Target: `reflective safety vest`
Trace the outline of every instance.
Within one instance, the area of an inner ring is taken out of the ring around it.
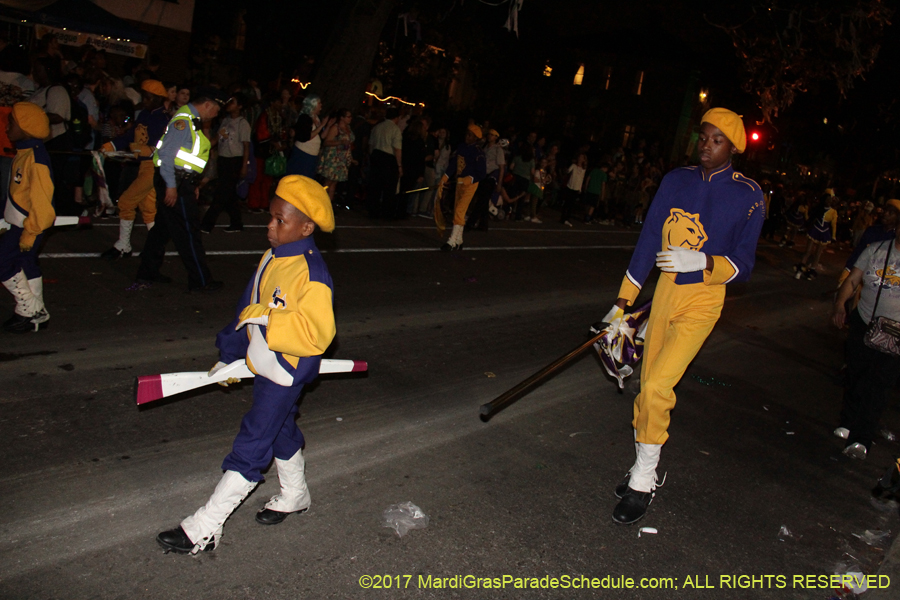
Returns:
[[[161,167],[161,160],[157,152],[162,147],[166,136],[172,127],[179,129],[179,123],[185,123],[180,129],[188,129],[191,135],[191,147],[182,146],[178,151],[175,157],[174,163],[176,171],[183,170],[202,173],[207,163],[211,144],[202,131],[196,128],[194,122],[194,117],[187,105],[183,105],[175,114],[170,121],[164,134],[160,138],[152,155],[153,165]]]

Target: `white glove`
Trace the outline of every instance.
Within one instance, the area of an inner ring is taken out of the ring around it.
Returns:
[[[235,329],[238,330],[247,325],[253,324],[263,326],[268,326],[268,314],[257,317],[247,318],[239,322]]]
[[[228,365],[229,364],[219,361],[209,370],[208,375],[209,377],[213,377],[219,370]],[[239,383],[241,380],[235,377],[229,377],[226,381],[217,382],[219,386],[227,387],[231,384]]]
[[[693,250],[681,248],[670,245],[667,251],[657,252],[656,266],[665,272],[687,273],[705,270],[707,263],[707,258],[705,253]]]
[[[590,331],[595,335],[607,330],[616,331],[624,318],[624,309],[614,305],[607,314],[601,321],[591,326]]]
[[[620,308],[616,305],[614,305],[607,314],[602,320],[602,322],[608,323],[612,324],[615,320],[620,319],[624,316],[624,309]]]

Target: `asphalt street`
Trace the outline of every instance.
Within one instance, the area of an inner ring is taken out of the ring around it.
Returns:
[[[478,419],[478,407],[585,340],[588,325],[600,319],[614,300],[638,232],[600,226],[510,223],[467,235],[465,251],[441,254],[435,229],[424,219],[384,224],[342,211],[335,235],[315,234],[334,279],[338,337],[326,356],[369,361],[369,373],[324,376],[306,390],[300,407],[313,508],[274,527],[258,526],[252,516],[279,487],[274,470],[226,523],[224,541],[215,551],[194,557],[163,553],[153,538],[204,504],[221,475],[220,464],[252,399],[250,381],[226,390],[215,386],[137,408],[132,385],[136,375],[208,369],[216,360],[215,333],[229,322],[240,294],[266,245],[262,216],[249,216],[246,232],[230,235],[218,229],[204,239],[213,275],[226,283],[216,295],[187,294],[186,273],[174,255],[163,269],[176,281],[141,292],[125,292],[136,273],[138,258],[110,262],[90,256],[109,248],[118,233],[114,222],[99,222],[92,230],[59,230],[49,236],[42,261],[51,328],[38,334],[2,335],[0,346],[0,598],[147,598],[287,599],[300,598],[831,598],[832,587],[812,577],[844,569],[877,572],[899,526],[897,506],[873,502],[868,490],[900,451],[898,443],[880,439],[864,463],[849,460],[832,434],[839,409],[843,335],[827,321],[842,251],[825,254],[825,272],[815,281],[795,281],[791,267],[801,253],[761,242],[752,282],[730,286],[720,323],[676,390],[679,398],[660,468],[668,474],[644,520],[631,527],[612,522],[613,489],[633,462],[631,405],[638,388],[636,374],[620,394],[593,355],[585,356],[485,424]],[[430,516],[429,526],[400,537],[380,522],[385,508],[410,500]],[[601,585],[600,589],[517,589],[516,585],[551,585]],[[900,433],[900,413],[894,405],[885,416],[884,427]],[[859,538],[866,530],[892,532],[870,546]],[[14,304],[5,292],[0,298],[4,320]],[[651,297],[655,272],[641,297]]]

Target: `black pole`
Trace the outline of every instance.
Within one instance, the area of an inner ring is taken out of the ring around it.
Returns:
[[[559,371],[562,367],[591,347],[607,333],[603,331],[598,334],[526,379],[488,403],[484,404],[480,407],[480,417],[483,422],[489,421],[491,417],[504,408],[519,399],[520,395],[532,388],[543,380]]]

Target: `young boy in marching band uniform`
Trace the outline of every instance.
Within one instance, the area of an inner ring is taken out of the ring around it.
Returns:
[[[295,421],[302,387],[317,377],[322,354],[329,346],[336,333],[332,303],[333,287],[329,272],[312,238],[316,226],[327,232],[334,230],[334,217],[330,200],[324,188],[312,179],[298,175],[288,175],[281,180],[270,208],[271,219],[268,226],[268,240],[273,248],[264,254],[239,303],[236,318],[218,334],[216,344],[220,352],[220,361],[210,370],[210,375],[233,361],[246,358],[247,366],[256,374],[253,390],[253,405],[243,419],[231,453],[225,459],[221,468],[226,472],[206,505],[184,520],[178,528],[160,533],[156,540],[167,551],[182,553],[213,549],[222,533],[225,520],[263,478],[262,472],[274,458],[280,482],[280,490],[256,516],[257,522],[267,525],[278,524],[290,514],[304,512],[311,505],[305,479],[304,438]],[[232,377],[224,385],[239,381]]]
[[[42,277],[37,258],[44,231],[53,225],[56,216],[52,201],[54,190],[49,155],[42,140],[50,135],[49,121],[45,112],[35,104],[21,101],[13,106],[7,126],[8,139],[16,146],[16,155],[11,165],[9,187],[2,217],[11,225],[9,231],[0,230],[0,279],[16,300],[15,313],[1,325],[4,330],[16,333],[35,332],[46,327],[50,317],[44,305],[42,289]]]

